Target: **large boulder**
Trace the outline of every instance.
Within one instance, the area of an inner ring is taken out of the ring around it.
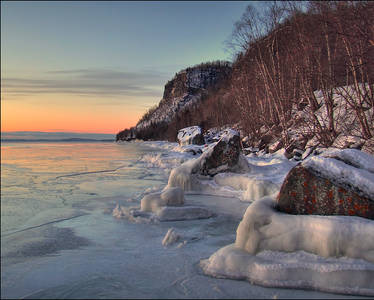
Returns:
[[[186,145],[195,144],[200,145],[204,144],[204,139],[203,137],[201,128],[198,126],[192,126],[190,127],[184,128],[179,130],[178,133],[177,138],[178,142],[181,146]]]
[[[210,144],[200,157],[186,161],[181,165],[171,171],[168,182],[168,187],[179,187],[186,191],[193,190],[202,190],[207,188],[206,184],[201,184],[200,179],[209,180],[209,176],[213,176],[219,173],[226,172],[243,173],[250,172],[250,168],[245,156],[241,153],[240,138],[239,134],[237,131],[230,129],[226,129],[218,142]]]
[[[277,206],[280,211],[293,214],[339,215],[357,216],[374,219],[374,157],[361,151],[354,149],[346,149],[342,150],[334,149],[329,149],[316,156],[310,157],[292,169],[287,176],[282,186],[277,199]]]
[[[224,130],[220,139],[212,148],[205,152],[202,160],[201,160],[199,172],[202,175],[210,175],[212,176],[220,172],[233,171],[237,171],[239,167],[237,166],[241,163],[240,159],[241,149],[240,135],[236,130],[230,129]]]

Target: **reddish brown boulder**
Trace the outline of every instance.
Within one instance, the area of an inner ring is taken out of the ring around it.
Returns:
[[[357,187],[353,185],[339,184],[335,178],[328,178],[328,174],[318,173],[307,165],[299,164],[290,171],[282,185],[281,189],[277,198],[277,206],[280,211],[292,214],[336,215],[358,216],[367,218],[374,219],[374,199],[369,195],[364,193]],[[343,164],[340,160],[339,164]]]

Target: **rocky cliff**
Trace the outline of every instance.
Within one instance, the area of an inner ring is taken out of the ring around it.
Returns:
[[[163,97],[156,108],[150,110],[140,119],[136,126],[125,130],[117,134],[117,140],[145,139],[164,138],[160,133],[174,119],[182,112],[193,105],[197,105],[201,102],[202,98],[207,96],[213,90],[224,80],[228,78],[231,73],[231,63],[219,61],[217,62],[200,64],[196,66],[185,69],[177,73],[172,80],[168,81],[165,86]],[[181,128],[175,128],[176,133]]]

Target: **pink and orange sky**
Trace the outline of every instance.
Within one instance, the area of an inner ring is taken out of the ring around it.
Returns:
[[[249,3],[242,1],[221,1],[217,2],[205,1],[190,2],[170,1],[117,1],[113,2],[107,1],[1,1],[1,131],[26,131],[108,133],[114,134],[137,123],[138,119],[151,107],[158,103],[162,97],[164,84],[182,69],[206,61],[230,59],[230,54],[224,50],[224,40],[228,38],[232,30],[234,22],[238,20]]]

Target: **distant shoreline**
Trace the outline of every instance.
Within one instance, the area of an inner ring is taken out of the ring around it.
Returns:
[[[5,143],[4,142],[9,143],[20,142],[18,143],[25,142],[115,142],[115,139],[100,139],[102,140],[94,139],[90,139],[72,138],[69,138],[65,139],[1,139],[1,143]]]

